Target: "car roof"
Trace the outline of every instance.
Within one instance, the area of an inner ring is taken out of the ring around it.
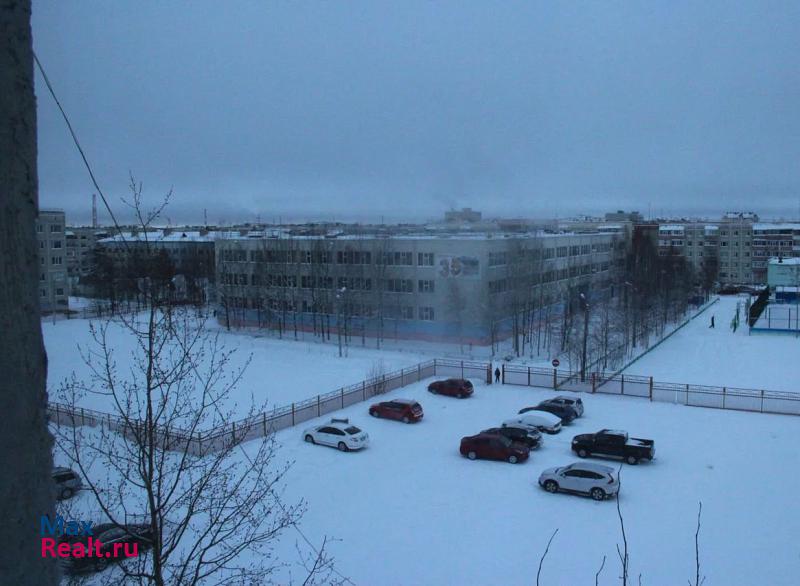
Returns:
[[[416,400],[400,398],[398,399],[393,399],[389,401],[385,401],[387,402],[391,402],[410,405],[417,403],[417,401]]]
[[[554,397],[550,400],[561,400],[565,401],[576,402],[581,399],[579,399],[579,398],[561,395]]]
[[[560,417],[546,411],[532,410],[518,416],[523,420],[527,418],[538,417],[544,418],[544,419],[553,423],[562,421]]]
[[[588,462],[576,462],[567,466],[568,468],[573,469],[578,469],[590,471],[603,474],[613,474],[616,470],[609,466]]]

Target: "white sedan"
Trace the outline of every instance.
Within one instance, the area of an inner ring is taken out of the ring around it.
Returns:
[[[369,442],[369,438],[368,434],[357,427],[350,424],[348,419],[337,419],[333,418],[330,422],[306,429],[303,433],[304,441],[314,444],[318,444],[336,447],[341,451],[346,451],[362,449],[367,446]]]

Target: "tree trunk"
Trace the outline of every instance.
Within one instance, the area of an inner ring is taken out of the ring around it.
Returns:
[[[0,539],[4,545],[2,576],[3,584],[29,584],[56,585],[60,574],[55,559],[42,557],[39,531],[41,515],[54,515],[52,480],[52,439],[46,424],[46,382],[47,362],[42,339],[38,290],[39,266],[35,220],[38,208],[36,108],[34,90],[32,41],[30,24],[31,0],[2,0],[0,10],[0,120],[0,245],[0,330],[4,336],[0,355],[0,413],[4,414],[0,435],[5,470],[0,485],[1,519]]]

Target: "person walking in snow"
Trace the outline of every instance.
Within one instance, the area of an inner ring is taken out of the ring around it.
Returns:
[[[495,379],[495,383],[501,382],[500,381],[501,372],[499,367],[496,367],[495,372],[494,370]]]
[[[709,327],[710,329],[714,329],[715,327],[715,320],[714,315],[712,315],[711,320],[710,326]]]

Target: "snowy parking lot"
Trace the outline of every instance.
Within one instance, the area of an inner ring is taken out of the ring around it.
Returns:
[[[599,503],[585,497],[545,493],[535,482],[542,470],[579,460],[570,451],[571,436],[604,428],[625,429],[633,436],[656,440],[656,461],[622,468],[621,506],[628,534],[631,575],[648,585],[679,585],[694,576],[694,540],[698,502],[704,502],[699,554],[707,585],[795,584],[800,568],[800,517],[795,512],[795,440],[800,423],[797,417],[687,407],[630,397],[583,395],[586,414],[555,436],[544,435],[543,446],[524,464],[468,460],[458,453],[460,438],[500,424],[520,409],[557,394],[543,389],[484,384],[475,378],[475,395],[466,401],[429,394],[425,380],[381,397],[418,399],[426,411],[423,422],[411,425],[370,418],[367,401],[278,433],[278,460],[295,462],[286,479],[285,502],[305,501],[309,506],[300,528],[317,545],[326,534],[339,572],[357,584],[406,585],[433,584],[532,584],[548,538],[558,529],[542,571],[542,585],[591,584],[604,556],[607,560],[599,584],[618,584],[620,569],[615,547],[622,542],[614,500]],[[734,333],[722,325],[736,309],[736,298],[724,298],[712,310],[717,316],[717,329],[708,328],[708,316],[693,321],[625,372],[651,375],[659,380],[797,390],[796,338],[747,335],[745,327]],[[241,385],[243,401],[251,393],[279,404],[307,398],[365,378],[376,362],[391,370],[417,363],[424,354],[351,348],[347,358],[339,358],[336,346],[225,333],[225,342],[238,348],[241,360],[252,352],[254,359]],[[72,371],[83,372],[77,345],[86,347],[90,338],[85,319],[42,325],[50,358],[50,388]],[[361,452],[347,453],[303,442],[302,430],[332,417],[347,417],[370,434],[372,444]],[[295,561],[298,534],[289,531],[281,539],[277,552],[282,560]],[[117,330],[113,341],[120,357],[131,351],[131,342]],[[81,495],[81,506],[90,506],[88,495]],[[100,396],[91,406],[103,410]],[[593,461],[618,466],[613,460]]]
[[[627,530],[632,576],[642,575],[642,584],[665,585],[681,584],[694,575],[694,535],[699,500],[704,503],[700,541],[702,571],[709,584],[795,584],[800,567],[800,553],[794,537],[800,532],[800,517],[795,514],[795,473],[787,463],[797,461],[795,439],[799,422],[795,417],[723,411],[655,403],[643,399],[585,395],[586,414],[556,436],[545,435],[543,446],[525,463],[516,465],[492,461],[469,461],[458,453],[460,438],[498,424],[522,407],[555,395],[551,391],[477,383],[475,396],[466,400],[430,395],[425,381],[387,395],[417,399],[426,410],[423,422],[411,425],[369,418],[365,403],[337,412],[370,433],[371,445],[361,452],[344,453],[302,442],[302,427],[279,432],[280,455],[296,462],[288,477],[287,498],[305,498],[310,507],[301,525],[305,533],[318,539],[326,534],[342,540],[329,546],[341,572],[358,584],[534,584],[539,558],[552,532],[559,529],[542,572],[542,584],[590,584],[603,559],[607,558],[600,584],[616,584],[620,569],[615,546],[622,543],[614,500],[599,503],[584,497],[543,492],[535,482],[542,470],[578,460],[570,451],[571,436],[608,427],[656,440],[656,461],[622,468],[621,506]],[[296,536],[289,534],[280,548],[290,556]],[[616,466],[612,460],[593,460]]]

